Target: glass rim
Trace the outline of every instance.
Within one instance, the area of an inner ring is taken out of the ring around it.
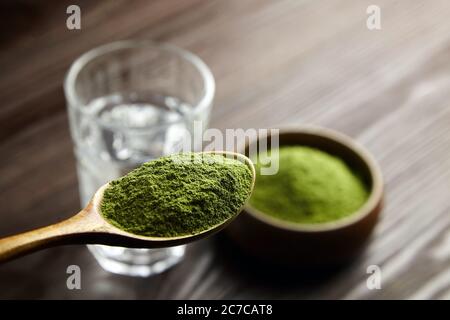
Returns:
[[[83,108],[79,98],[75,90],[75,84],[80,73],[87,64],[95,59],[108,53],[123,49],[128,49],[144,47],[157,49],[175,54],[192,64],[199,72],[204,84],[204,91],[201,97],[192,107],[192,111],[188,115],[205,109],[212,104],[215,92],[215,81],[211,71],[201,58],[194,54],[186,50],[167,43],[160,43],[149,40],[123,40],[105,44],[95,47],[84,53],[73,61],[66,74],[63,86],[66,99],[68,104],[68,108],[73,108],[89,116],[93,116],[88,111]],[[107,123],[96,116],[93,120],[102,126],[118,130],[146,131],[184,121],[184,118],[174,120],[155,125],[139,127],[125,126]]]

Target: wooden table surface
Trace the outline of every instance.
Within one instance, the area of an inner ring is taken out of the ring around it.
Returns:
[[[330,1],[296,0],[258,0],[236,1],[213,0],[97,1],[80,0],[82,29],[70,32],[66,27],[66,7],[75,1],[51,1],[41,4],[36,1],[3,1],[0,5],[0,237],[57,221],[77,211],[79,204],[75,166],[62,87],[63,77],[71,62],[79,55],[95,46],[119,39],[146,38],[172,43],[196,53],[211,67],[218,84],[211,126],[218,128],[262,128],[288,124],[316,124],[339,130],[355,138],[369,149],[380,163],[386,183],[386,206],[368,248],[358,260],[343,270],[324,279],[295,272],[288,281],[274,274],[268,275],[251,272],[259,267],[233,253],[227,245],[216,239],[201,241],[189,247],[186,258],[179,266],[159,276],[143,279],[113,275],[102,270],[84,246],[59,247],[30,255],[0,266],[0,298],[119,298],[130,299],[169,298],[322,298],[365,299],[450,298],[450,18],[450,3],[446,0],[421,1],[417,0],[336,0]],[[66,267],[71,264],[80,265],[82,272],[82,290],[66,289]],[[366,26],[366,9],[371,3],[381,7],[381,31],[369,31]],[[366,267],[374,264],[380,266],[382,273],[382,290],[368,290]]]

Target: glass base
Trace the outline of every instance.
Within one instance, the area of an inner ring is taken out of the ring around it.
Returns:
[[[172,267],[182,260],[185,252],[185,245],[160,249],[134,249],[101,245],[88,245],[87,247],[99,263],[101,267],[107,271],[117,274],[131,276],[146,277],[161,273]]]

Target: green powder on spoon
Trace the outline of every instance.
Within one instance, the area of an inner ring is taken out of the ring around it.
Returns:
[[[274,175],[260,175],[261,164],[257,162],[255,166],[257,175],[255,187],[249,202],[251,206],[268,215],[287,221],[306,224],[322,223],[340,219],[355,213],[366,201],[368,197],[368,192],[363,182],[341,159],[319,150],[313,148],[301,146],[285,146],[279,148],[279,172]]]
[[[113,225],[130,233],[147,236],[160,237],[170,237],[194,234],[207,230],[227,220],[238,213],[251,192],[252,174],[247,165],[237,160],[218,155],[209,154],[183,153],[148,162],[121,178],[111,182],[109,187],[105,190],[101,206],[101,212],[104,218]]]

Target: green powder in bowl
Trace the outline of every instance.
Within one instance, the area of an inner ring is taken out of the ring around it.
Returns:
[[[253,177],[250,168],[241,161],[218,155],[210,154],[182,153],[148,162],[121,178],[111,182],[104,192],[101,208],[101,212],[104,218],[113,225],[128,232],[139,235],[158,237],[169,237],[196,234],[209,229],[236,215],[247,199],[251,191]]]
[[[362,181],[341,159],[314,148],[302,146],[281,146],[279,150],[279,172],[274,175],[261,175],[261,164],[257,162],[255,166],[257,175],[255,187],[249,202],[251,206],[265,214],[284,220],[304,224],[314,224],[328,222],[340,219],[355,213],[366,201],[368,197],[368,190]]]

